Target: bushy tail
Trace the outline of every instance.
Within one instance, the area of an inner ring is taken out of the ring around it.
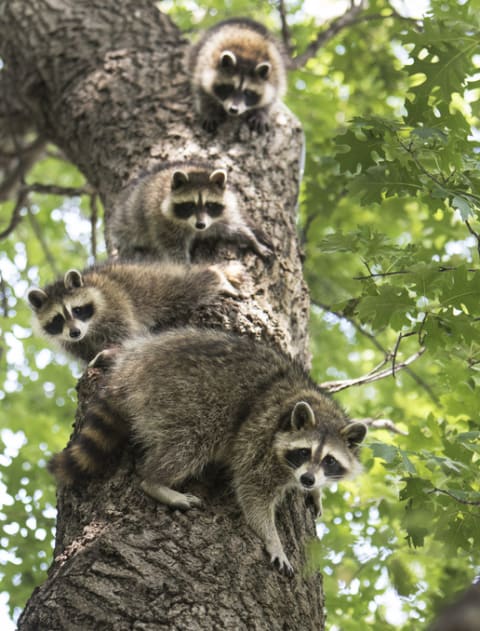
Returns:
[[[79,433],[63,451],[53,456],[48,465],[48,469],[54,476],[59,484],[66,486],[71,486],[103,473],[121,446],[125,442],[128,432],[128,428],[125,421],[111,408],[105,400],[101,399],[86,410],[85,422]]]

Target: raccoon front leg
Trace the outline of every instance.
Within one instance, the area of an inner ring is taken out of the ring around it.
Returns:
[[[295,573],[285,553],[276,528],[275,521],[275,501],[269,501],[265,497],[252,500],[252,496],[258,497],[258,489],[252,490],[253,489],[245,490],[241,486],[237,488],[237,496],[245,517],[248,524],[260,538],[264,543],[272,564],[283,574],[290,577]]]
[[[214,271],[218,275],[219,281],[218,291],[227,295],[237,297],[241,294],[237,288],[248,281],[248,276],[242,264],[237,261],[228,261],[230,262],[219,264],[213,264],[209,266],[209,269]]]
[[[212,133],[216,131],[219,125],[226,120],[226,113],[222,106],[218,104],[215,100],[205,93],[202,92],[197,95],[197,108],[202,119],[202,126],[205,131]]]
[[[255,235],[252,229],[246,225],[238,224],[233,227],[232,225],[232,238],[235,233],[237,238],[244,243],[263,259],[269,259],[272,255],[272,250],[268,246],[261,243]]]
[[[185,510],[196,507],[200,507],[202,504],[202,500],[196,496],[191,494],[185,494],[174,490],[167,486],[156,483],[149,482],[145,479],[140,485],[143,491],[152,498],[161,503],[176,509]]]
[[[322,501],[322,493],[320,488],[315,488],[310,492],[309,497],[314,509],[315,516],[316,518],[321,517],[323,512]]]
[[[270,557],[272,565],[278,569],[283,574],[290,577],[295,573],[285,553],[277,531],[275,523],[274,506],[266,507],[259,504],[256,506],[248,506],[248,514],[244,510],[247,522],[250,526],[262,540]]]

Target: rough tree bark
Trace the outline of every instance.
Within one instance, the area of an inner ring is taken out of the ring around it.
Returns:
[[[105,220],[108,225],[116,191],[138,173],[165,160],[203,157],[226,165],[252,222],[270,237],[276,255],[270,264],[232,246],[221,246],[212,254],[217,260],[239,257],[253,279],[241,300],[229,298],[196,314],[193,321],[200,325],[225,327],[269,341],[307,364],[308,293],[303,281],[295,221],[303,142],[301,127],[288,110],[279,107],[271,133],[260,137],[236,122],[226,123],[214,137],[202,131],[194,114],[183,62],[187,43],[175,25],[148,0],[8,0],[0,4],[0,54],[5,64],[0,79],[5,95],[2,117],[8,121],[8,104],[12,104],[12,116],[33,126],[39,135],[57,144],[99,193],[106,209]],[[55,557],[45,583],[33,593],[19,622],[19,630],[102,629],[324,629],[322,577],[305,573],[305,542],[314,535],[314,521],[302,498],[292,494],[282,506],[278,517],[281,539],[298,572],[291,581],[272,570],[260,541],[246,526],[230,492],[226,473],[211,470],[205,480],[191,485],[206,500],[206,508],[183,514],[155,504],[140,491],[135,468],[135,454],[127,450],[110,477],[58,495],[58,518]],[[99,374],[89,369],[80,381],[77,426],[81,425],[84,406],[95,393]]]

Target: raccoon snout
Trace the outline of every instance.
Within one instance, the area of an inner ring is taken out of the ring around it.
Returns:
[[[80,337],[81,333],[81,331],[77,328],[71,328],[69,332],[69,336],[74,339],[76,339]]]
[[[202,221],[197,221],[195,225],[196,229],[200,230],[204,230],[206,227],[206,223]]]
[[[303,474],[300,478],[300,481],[302,485],[306,488],[310,488],[314,485],[315,481],[315,476],[311,473],[308,472]]]
[[[234,105],[230,105],[228,112],[229,114],[233,115],[237,115],[239,112],[239,107],[238,107]]]

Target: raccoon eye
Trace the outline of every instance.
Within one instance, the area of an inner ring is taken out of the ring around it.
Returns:
[[[247,106],[251,106],[255,105],[259,102],[260,98],[259,94],[251,90],[245,90],[244,92],[245,102]]]
[[[173,213],[177,218],[182,219],[187,219],[195,213],[196,209],[196,204],[193,202],[183,202],[181,203],[174,204],[173,209]]]
[[[52,335],[59,334],[63,331],[64,322],[64,318],[59,314],[58,314],[44,327],[47,332]]]
[[[340,477],[345,473],[345,468],[331,455],[329,454],[324,457],[322,462],[324,470],[325,476]]]
[[[206,202],[205,207],[208,213],[211,217],[217,217],[221,215],[223,211],[224,207],[222,204],[214,202]]]
[[[221,100],[224,100],[233,94],[234,90],[234,86],[230,84],[219,84],[215,85],[213,90],[215,95]]]
[[[311,450],[307,448],[299,448],[301,449],[296,449],[288,451],[285,456],[286,460],[287,460],[288,464],[294,468],[298,468],[303,464],[310,459],[311,454]]]
[[[81,320],[86,320],[92,317],[94,312],[94,308],[92,303],[88,303],[88,304],[72,308],[72,312],[75,317]]]

